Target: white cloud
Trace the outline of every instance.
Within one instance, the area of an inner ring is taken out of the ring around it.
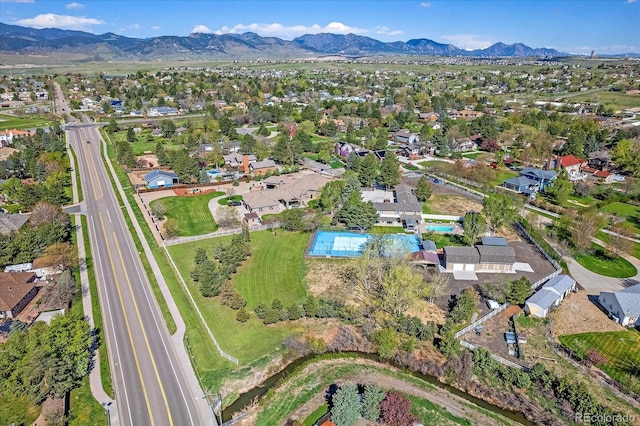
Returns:
[[[432,5],[432,3],[428,2],[423,2],[418,5],[422,8],[430,8]]]
[[[84,9],[85,6],[82,4],[75,2],[73,2],[68,4],[64,7],[67,9]]]
[[[385,26],[378,26],[373,28],[373,32],[378,35],[382,35],[393,36],[403,34],[403,30],[392,30],[389,28]]]
[[[34,18],[21,19],[15,22],[16,24],[36,28],[55,28],[75,30],[88,31],[92,26],[104,24],[104,21],[94,18],[80,17],[64,15],[60,15],[48,13],[35,16]]]
[[[151,30],[160,30],[161,28],[161,26],[153,26],[152,25]]]
[[[636,3],[637,0],[627,0],[627,3],[631,4],[632,3]]]
[[[0,0],[0,3],[34,3],[34,0]]]
[[[456,34],[451,35],[447,35],[441,36],[441,39],[462,49],[470,50],[487,48],[496,42],[494,39],[488,36],[482,35]]]
[[[140,30],[141,26],[138,24],[134,24],[126,26],[120,28],[120,31]]]
[[[192,33],[202,33],[211,34],[215,32],[213,31],[206,26],[204,25],[196,25],[191,32]]]
[[[268,36],[277,37],[285,39],[291,39],[306,34],[330,33],[337,34],[360,34],[367,33],[369,30],[349,26],[339,22],[332,22],[324,26],[316,24],[309,26],[301,25],[285,26],[279,23],[264,24],[262,23],[254,23],[246,25],[242,24],[238,24],[232,27],[224,26],[215,31],[216,34],[254,32],[262,36]],[[202,28],[209,29],[204,26],[197,26]]]

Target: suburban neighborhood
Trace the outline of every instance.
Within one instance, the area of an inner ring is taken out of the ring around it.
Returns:
[[[135,69],[110,67],[100,71],[0,69],[0,424],[171,424],[189,416],[192,424],[272,425],[577,424],[585,413],[604,419],[593,424],[634,425],[640,417],[640,63],[636,58],[591,57],[476,58],[449,56],[414,59],[403,57],[248,60],[214,63],[148,63]],[[161,408],[137,413],[121,394],[125,388],[146,408],[152,400]]]

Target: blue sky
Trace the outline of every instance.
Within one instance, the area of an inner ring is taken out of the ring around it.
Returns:
[[[589,1],[543,0],[458,1],[454,0],[408,1],[276,1],[266,0],[260,1],[84,0],[69,1],[47,0],[0,0],[0,22],[39,28],[58,28],[80,30],[98,34],[110,32],[126,36],[144,38],[162,35],[186,35],[193,32],[228,33],[256,32],[261,35],[292,39],[303,34],[326,32],[341,34],[353,33],[385,41],[406,41],[413,38],[425,38],[467,49],[483,48],[499,41],[509,44],[521,42],[532,47],[548,47],[571,53],[590,53],[593,48],[599,54],[640,52],[640,0],[595,0]]]

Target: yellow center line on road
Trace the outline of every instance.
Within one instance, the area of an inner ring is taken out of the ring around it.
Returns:
[[[155,373],[166,408],[169,420],[169,424],[173,426],[173,421],[166,394],[160,378],[154,356],[151,350],[148,338],[142,321],[137,303],[132,289],[132,285],[128,275],[118,241],[116,240],[116,246],[123,268],[131,296],[138,319],[140,323],[144,339],[151,358],[152,365]],[[115,238],[115,231],[114,233],[114,240]]]
[[[122,295],[116,274],[116,270],[113,261],[113,259],[108,242],[107,235],[104,225],[102,215],[99,211],[99,218],[101,225],[110,262],[122,310],[125,323],[136,365],[144,396],[146,403],[151,425],[155,424],[148,395],[142,375],[140,367],[140,363],[138,357],[135,347],[131,330],[123,300]],[[115,232],[114,234],[114,240],[115,238]],[[164,397],[164,390],[163,395]]]
[[[94,194],[95,201],[103,197],[103,192],[94,158],[89,152],[88,156],[86,151],[90,149],[85,146],[87,144],[82,144],[82,137],[80,137],[80,132],[78,131],[79,138],[79,142],[82,147],[83,151],[85,151],[85,157],[89,158],[91,163],[92,167],[88,167],[89,169],[89,176],[92,182],[92,187]],[[99,193],[100,195],[96,192],[96,185],[100,189]],[[92,171],[95,176],[95,182],[93,178]]]

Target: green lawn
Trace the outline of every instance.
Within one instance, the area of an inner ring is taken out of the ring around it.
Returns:
[[[338,160],[333,160],[335,161],[331,161],[329,165],[330,165],[332,169],[337,169],[342,168],[345,166],[342,162]]]
[[[41,406],[35,405],[32,404],[27,397],[13,397],[9,395],[4,395],[0,394],[0,424],[5,425],[17,424],[16,425],[26,424],[30,425],[37,419],[41,411]]]
[[[302,302],[307,294],[303,281],[305,270],[303,253],[311,234],[278,232],[275,237],[269,230],[251,233],[252,254],[232,278],[236,288],[247,300],[249,309],[253,309],[261,301],[271,302],[277,296],[285,306],[294,302]],[[281,342],[286,337],[301,330],[301,326],[294,322],[286,322],[265,326],[254,316],[244,325],[235,320],[236,311],[221,305],[216,298],[206,298],[200,295],[196,285],[191,282],[189,275],[196,249],[200,247],[207,249],[210,255],[212,246],[228,240],[232,237],[223,237],[167,247],[185,281],[189,283],[189,289],[201,310],[206,321],[212,329],[217,340],[224,351],[239,359],[241,367],[275,356],[282,348]],[[219,383],[226,374],[231,374],[232,365],[213,353],[200,353],[208,360],[202,366],[212,377],[204,379],[208,383]],[[207,346],[197,347],[203,343],[191,341],[194,353],[204,350]]]
[[[611,236],[608,234],[602,231],[598,231],[595,236],[598,239],[606,243],[610,243]],[[629,254],[634,257],[638,259],[640,259],[640,244],[634,244],[633,246],[633,250]]]
[[[463,246],[467,245],[462,236],[453,234],[440,234],[433,232],[422,234],[422,240],[430,240],[435,242],[437,248],[442,248],[446,246]]]
[[[241,201],[243,197],[240,195],[233,195],[233,196],[222,198],[219,201],[218,199],[218,204],[220,205],[227,206],[229,201]]]
[[[68,426],[100,425],[106,425],[108,422],[105,411],[98,401],[95,400],[91,391],[89,383],[89,375],[83,379],[81,386],[71,391],[69,399],[70,409],[69,415],[70,419]]]
[[[614,202],[603,207],[599,210],[606,212],[614,214],[618,216],[625,217],[632,217],[638,215],[640,212],[640,207],[625,203],[619,202]]]
[[[589,333],[560,336],[560,341],[566,346],[570,348],[580,356],[584,356],[589,349],[594,349],[606,358],[606,363],[600,366],[605,372],[615,379],[625,383],[631,378],[633,383],[632,388],[636,393],[640,393],[640,332],[633,329],[617,332],[595,333]]]
[[[617,257],[613,259],[606,256],[601,246],[594,245],[594,252],[591,254],[580,254],[575,257],[578,263],[592,272],[609,277],[620,278],[628,278],[636,275],[637,271],[633,265],[625,259],[621,257]]]
[[[329,411],[329,407],[328,403],[325,403],[317,409],[306,418],[302,424],[304,426],[314,426],[317,421],[321,418]]]
[[[486,152],[474,152],[470,153],[464,153],[463,152],[462,157],[469,159],[476,159],[479,155],[484,154],[486,154]]]
[[[136,141],[130,144],[135,155],[138,156],[142,155],[146,152],[151,152],[155,153],[155,149],[158,142],[161,142],[165,150],[174,150],[182,148],[182,144],[174,144],[164,137],[151,137],[154,139],[150,140],[150,131],[146,131],[136,135]],[[126,130],[123,130],[116,133],[111,136],[112,141],[117,142],[126,140]]]
[[[372,234],[383,235],[390,234],[405,233],[405,229],[401,226],[374,226],[368,231]]]
[[[43,117],[38,116],[21,118],[8,115],[4,114],[0,114],[0,131],[18,129],[18,130],[35,128],[36,127],[45,127],[50,125],[51,121]]]
[[[208,202],[212,199],[226,194],[224,192],[216,191],[194,196],[184,196],[168,197],[155,200],[150,203],[150,209],[158,202],[163,202],[167,212],[166,217],[177,220],[178,236],[190,236],[206,234],[216,231],[218,228],[208,206]]]
[[[496,178],[496,179],[488,183],[493,186],[500,185],[506,180],[515,177],[519,176],[519,174],[520,173],[509,170],[502,170],[497,173]]]

